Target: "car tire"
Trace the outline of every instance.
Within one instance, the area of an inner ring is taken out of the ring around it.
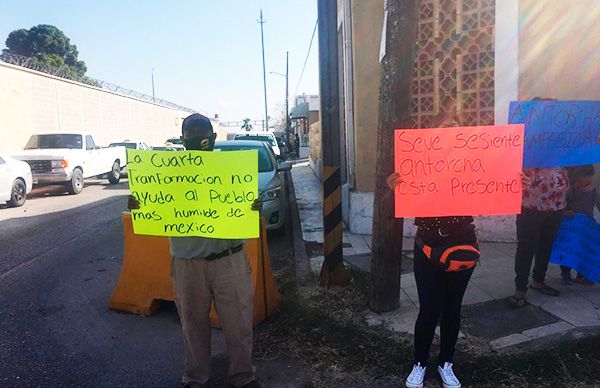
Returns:
[[[25,182],[20,178],[15,180],[11,192],[11,199],[7,202],[8,206],[13,207],[18,207],[23,206],[26,201],[26,196],[27,190]]]
[[[270,230],[270,233],[274,236],[280,237],[284,235],[285,235],[286,227],[286,215],[284,212],[283,219],[280,226],[278,228]]]
[[[282,224],[281,226],[275,229],[270,230],[270,232],[273,236],[280,237],[284,235],[285,233],[285,224]]]
[[[109,183],[114,184],[115,184],[119,183],[121,176],[121,169],[120,165],[118,161],[114,161],[111,171],[108,174],[108,179]]]
[[[81,169],[77,168],[73,171],[73,172],[71,180],[67,183],[66,187],[69,194],[77,195],[78,194],[82,192],[84,187],[84,179],[83,174]]]

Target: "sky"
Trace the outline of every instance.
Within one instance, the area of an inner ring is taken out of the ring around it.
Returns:
[[[42,0],[24,0],[18,1],[0,0],[0,48],[5,48],[4,42],[11,31],[22,28],[28,29],[39,24],[51,24],[62,30],[78,48],[80,59],[86,61],[88,76],[152,95],[152,71],[154,67],[155,96],[200,111],[211,116],[218,114],[222,121],[237,121],[247,117],[259,120],[264,119],[264,101],[260,26],[257,22],[261,8],[265,19],[264,32],[269,116],[280,119],[285,99],[285,77],[270,72],[285,73],[285,52],[289,50],[289,80],[290,110],[294,94],[318,94],[318,37],[316,33],[305,71],[300,83],[300,77],[317,17],[316,0],[115,0],[92,1]]]

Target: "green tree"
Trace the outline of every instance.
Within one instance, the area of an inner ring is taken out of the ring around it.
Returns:
[[[70,40],[61,30],[54,26],[50,25],[40,25],[30,28],[29,30],[23,29],[16,30],[11,32],[5,42],[7,49],[3,49],[3,54],[13,54],[36,58],[39,61],[52,66],[59,67],[65,67],[75,75],[81,76],[85,75],[87,68],[84,61],[78,59],[78,51],[76,45],[71,44]]]

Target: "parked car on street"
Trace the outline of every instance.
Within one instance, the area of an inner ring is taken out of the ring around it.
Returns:
[[[146,143],[139,141],[135,141],[127,140],[127,139],[120,142],[116,142],[109,144],[109,147],[117,147],[121,146],[127,148],[125,149],[146,150],[151,150],[151,147],[146,144]]]
[[[31,193],[32,187],[32,175],[30,167],[27,163],[17,160],[5,154],[0,154],[0,202],[5,202],[12,207],[18,207],[23,205],[26,201],[27,194]]]
[[[267,221],[267,230],[277,230],[282,228],[285,224],[285,219],[287,215],[288,201],[285,185],[285,172],[291,170],[291,165],[286,162],[279,163],[268,142],[262,142],[246,140],[232,140],[230,141],[219,141],[215,143],[215,151],[229,151],[252,150],[258,150],[258,175],[259,181],[258,185],[259,195],[263,202],[263,208],[260,215]]]
[[[51,133],[32,135],[25,147],[25,150],[15,155],[16,159],[26,162],[30,165],[33,176],[33,185],[48,185],[63,184],[68,192],[72,194],[78,194],[84,189],[84,179],[105,175],[111,184],[117,184],[121,177],[121,170],[126,164],[126,156],[125,147],[120,146],[104,148],[97,146],[92,135],[84,132],[76,133]]]
[[[175,151],[185,151],[186,149],[184,145],[182,144],[180,144],[166,143],[165,146],[168,147],[172,148]]]
[[[138,141],[126,139],[122,141],[115,143],[111,143],[107,146],[112,147],[125,147],[125,149],[147,151],[153,149],[150,146],[142,141]],[[121,170],[121,176],[127,176],[127,166],[124,166]]]
[[[279,146],[275,136],[273,133],[265,131],[247,131],[243,132],[235,133],[234,140],[247,140],[256,141],[267,142],[273,151],[275,155],[278,159],[281,158],[282,154]]]
[[[170,144],[179,145],[183,145],[183,142],[181,138],[179,137],[171,137],[165,141],[165,145]]]
[[[177,151],[173,146],[163,145],[159,145],[157,146],[152,146],[151,149],[157,151]]]
[[[125,147],[125,149],[144,150],[151,150],[152,148],[145,143],[140,141],[134,141],[126,139],[121,142],[110,143],[108,147]],[[124,166],[121,171],[121,176],[127,176],[128,174],[127,170],[127,166]]]

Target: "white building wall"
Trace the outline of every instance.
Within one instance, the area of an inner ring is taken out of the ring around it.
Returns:
[[[55,77],[50,75],[0,62],[0,139],[0,151],[10,153],[22,149],[31,135],[40,132],[52,132],[89,131],[94,134],[99,144],[105,146],[112,142],[127,139],[139,139],[151,145],[162,144],[170,137],[179,136],[182,121],[189,113],[168,108],[155,104],[124,96],[94,87]],[[218,132],[219,128],[217,122],[213,124]]]

